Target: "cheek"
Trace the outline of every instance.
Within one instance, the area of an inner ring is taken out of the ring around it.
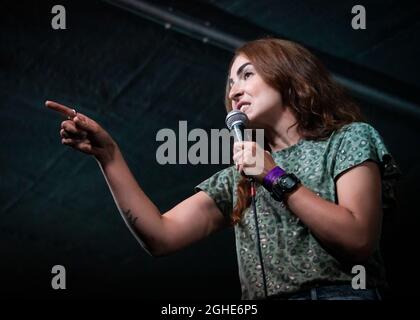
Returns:
[[[276,90],[275,92],[271,87],[269,91],[267,91],[266,98],[271,105],[280,106],[282,106],[282,101],[281,96]]]
[[[270,87],[261,81],[256,80],[251,83],[249,83],[248,92],[252,97],[260,109],[269,109],[274,106],[278,107],[276,106],[282,105],[282,101],[281,96],[276,90]]]
[[[258,100],[261,105],[264,109],[268,109],[274,106],[279,104],[279,98],[277,94],[264,90],[258,95]]]

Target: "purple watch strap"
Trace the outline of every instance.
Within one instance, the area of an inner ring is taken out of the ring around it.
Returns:
[[[277,166],[270,170],[264,178],[263,181],[263,185],[267,190],[271,192],[273,183],[274,183],[277,178],[283,176],[286,172],[278,166]]]

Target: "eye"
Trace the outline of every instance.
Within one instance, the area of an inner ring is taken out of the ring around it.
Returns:
[[[245,80],[249,78],[253,73],[251,72],[245,72],[244,74],[244,78]]]

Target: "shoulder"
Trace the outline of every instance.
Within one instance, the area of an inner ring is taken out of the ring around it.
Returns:
[[[215,173],[202,182],[196,188],[202,189],[206,187],[209,188],[217,188],[225,190],[227,190],[231,188],[237,178],[237,171],[236,171],[234,166],[229,166]]]
[[[217,172],[207,179],[202,182],[194,188],[194,192],[204,191],[209,197],[213,199],[219,209],[225,217],[230,217],[232,213],[232,206],[234,199],[233,197],[235,181],[237,173],[233,165]]]
[[[378,131],[371,125],[367,123],[363,122],[355,122],[345,125],[338,130],[337,131],[337,135],[340,136],[349,136],[362,137],[374,135],[379,135]]]
[[[331,142],[339,147],[339,148],[352,146],[354,148],[378,148],[384,149],[385,147],[383,139],[379,132],[371,125],[367,123],[363,122],[354,122],[349,124],[345,125],[336,131],[331,135]]]
[[[346,170],[367,160],[371,160],[383,166],[391,157],[390,153],[381,136],[375,128],[368,123],[360,122],[355,122],[344,126],[338,130],[333,134],[331,147],[332,153],[332,158],[331,163],[334,169],[334,176]]]
[[[216,178],[224,180],[228,180],[230,181],[234,180],[237,174],[237,170],[236,172],[235,166],[231,165],[231,166],[225,168],[213,174],[210,178]]]

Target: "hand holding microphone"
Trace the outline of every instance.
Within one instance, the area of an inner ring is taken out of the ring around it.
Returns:
[[[236,165],[237,170],[242,174],[254,179],[261,183],[267,173],[275,167],[277,166],[269,152],[262,149],[256,142],[252,141],[246,133],[246,127],[248,124],[248,118],[246,114],[238,110],[231,110],[226,117],[226,124],[228,128],[233,135],[235,140],[233,154],[234,152],[233,159]]]

